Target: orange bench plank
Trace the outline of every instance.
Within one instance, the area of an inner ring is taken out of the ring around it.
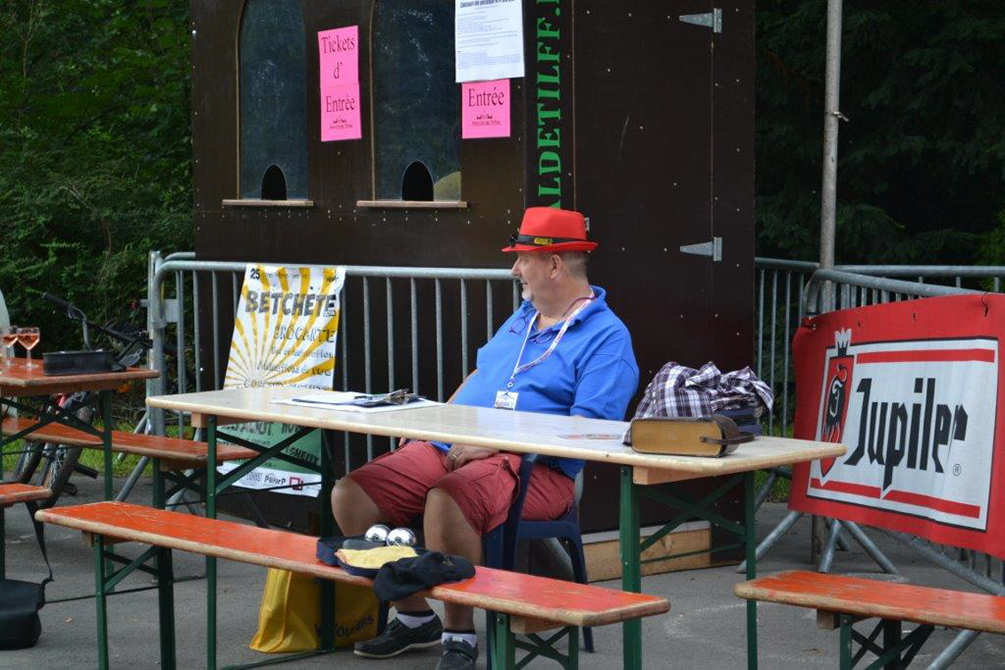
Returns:
[[[113,451],[157,458],[181,464],[204,465],[208,456],[208,447],[206,443],[186,439],[117,431],[112,431]],[[55,442],[60,444],[92,448],[101,448],[103,444],[100,438],[61,424],[51,423],[30,433],[29,438]],[[244,447],[217,443],[217,462],[257,457],[258,452]],[[30,428],[35,423],[31,420],[18,417],[5,419],[3,423],[3,434],[14,434]]]
[[[121,540],[128,540],[268,567],[280,568],[321,578],[369,585],[371,580],[350,575],[339,568],[323,564],[315,556],[317,538],[288,532],[199,517],[120,502],[102,502],[40,511],[36,516],[41,521]],[[432,588],[423,593],[435,599],[529,618],[579,626],[597,626],[666,612],[671,607],[666,599],[656,596],[624,592],[541,577],[479,567],[474,578]]]
[[[827,574],[805,571],[789,571],[736,584],[734,591],[741,598],[793,605],[866,617],[875,617],[995,633],[1005,633],[1005,597]]]
[[[98,437],[64,425],[55,423],[51,423],[43,427],[32,431],[28,437],[32,439],[50,441],[69,446],[92,447],[102,447],[102,440]],[[12,435],[29,429],[35,424],[34,420],[19,417],[4,419],[2,426],[4,435]]]
[[[0,506],[5,507],[18,503],[45,499],[52,495],[52,491],[47,488],[18,483],[0,483]]]

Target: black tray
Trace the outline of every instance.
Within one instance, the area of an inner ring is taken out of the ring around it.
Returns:
[[[47,352],[43,353],[43,374],[49,376],[118,372],[126,369],[114,360],[114,356],[112,352],[101,350],[95,351],[69,351]]]

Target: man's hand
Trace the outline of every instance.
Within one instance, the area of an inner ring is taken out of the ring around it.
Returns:
[[[468,445],[454,444],[447,453],[448,465],[449,470],[455,470],[461,467],[468,462],[487,458],[497,453],[498,449],[479,447]]]

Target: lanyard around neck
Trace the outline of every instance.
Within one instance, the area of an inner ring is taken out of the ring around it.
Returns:
[[[536,310],[528,322],[527,329],[511,376],[506,386],[507,390],[513,388],[515,377],[519,374],[536,366],[546,360],[557,347],[573,320],[588,304],[594,300],[595,296],[591,289],[591,294],[566,320],[549,347],[537,358],[523,365],[520,364],[531,329],[540,313]]]

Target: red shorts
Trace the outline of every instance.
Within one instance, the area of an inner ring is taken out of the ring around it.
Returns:
[[[487,458],[471,461],[454,471],[448,469],[447,452],[426,442],[412,441],[394,451],[383,455],[347,475],[371,498],[383,515],[386,522],[396,526],[404,526],[423,514],[427,493],[434,488],[439,488],[451,496],[473,528],[483,535],[505,521],[511,505],[518,493],[518,473],[521,461],[521,455],[501,452]],[[562,472],[544,464],[535,464],[522,512],[522,518],[529,520],[551,520],[564,516],[573,502],[574,482]]]

